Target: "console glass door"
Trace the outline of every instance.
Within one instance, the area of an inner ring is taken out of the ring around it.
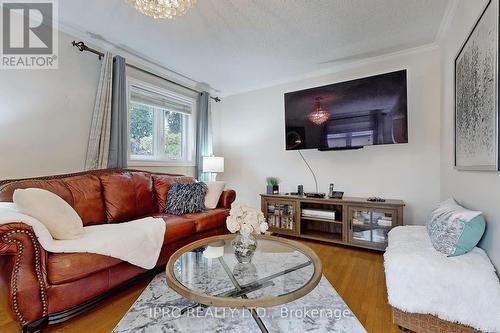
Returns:
[[[350,207],[350,233],[349,231],[350,242],[371,247],[384,248],[387,246],[388,237],[388,233],[393,226],[394,225],[396,212],[393,210],[387,209],[370,209]]]

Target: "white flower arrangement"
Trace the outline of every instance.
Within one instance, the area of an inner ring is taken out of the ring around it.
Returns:
[[[227,218],[226,223],[228,229],[231,233],[235,233],[239,232],[243,237],[248,237],[250,234],[255,233],[259,234],[267,231],[269,226],[265,221],[264,214],[258,210],[244,205],[235,205],[230,211],[230,216]]]

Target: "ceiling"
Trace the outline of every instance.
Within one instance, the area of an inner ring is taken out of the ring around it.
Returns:
[[[59,2],[60,21],[62,25],[100,36],[111,43],[145,56],[160,65],[189,77],[198,82],[207,83],[223,95],[249,90],[299,77],[308,73],[327,69],[340,62],[375,56],[428,44],[434,42],[447,8],[448,0],[201,0],[185,15],[172,20],[157,20],[143,15],[134,9],[124,0],[65,0]]]

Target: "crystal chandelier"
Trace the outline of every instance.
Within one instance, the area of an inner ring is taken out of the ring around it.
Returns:
[[[162,18],[166,18],[171,19],[177,16],[181,16],[196,3],[196,0],[129,0],[127,1],[139,11],[144,14],[152,17],[156,19]]]
[[[322,124],[328,120],[330,116],[329,112],[325,110],[320,101],[321,101],[322,97],[317,97],[316,100],[313,110],[308,114],[308,119],[312,122],[317,125],[321,125]]]

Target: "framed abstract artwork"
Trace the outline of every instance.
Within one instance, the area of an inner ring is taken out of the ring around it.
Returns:
[[[455,59],[455,167],[459,170],[499,171],[499,124],[498,101],[499,90],[498,83],[499,10],[499,0],[490,0],[466,40]]]

